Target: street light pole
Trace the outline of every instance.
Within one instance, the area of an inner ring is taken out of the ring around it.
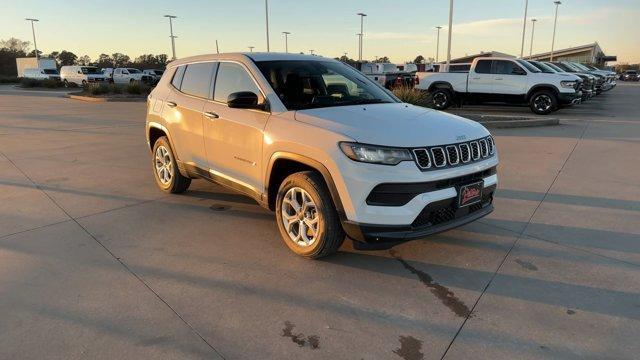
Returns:
[[[528,4],[528,0],[525,0],[525,8],[523,24],[522,38],[521,47],[520,58],[523,58],[524,47],[526,28],[527,16]]]
[[[248,46],[248,47],[251,53],[252,51],[253,53],[254,46]]]
[[[443,26],[438,26],[436,27],[437,31],[437,42],[436,55],[435,59],[437,64],[439,57],[439,42],[440,30],[442,27]]]
[[[270,52],[269,37],[269,23],[268,4],[268,0],[265,0],[265,7],[266,25],[266,38],[267,52]]]
[[[176,18],[177,18],[177,16],[169,15],[164,15],[164,17],[169,18],[170,26],[170,35],[172,47],[172,60],[176,60],[175,41],[176,36],[174,36],[172,26],[172,20]]]
[[[288,53],[288,35],[292,33],[285,31],[281,33],[284,34],[285,38],[285,52]]]
[[[530,45],[530,50],[529,59],[531,59],[532,54],[533,40],[534,38],[535,24],[537,20],[538,19],[533,18],[532,20],[531,18],[532,25],[532,29]]]
[[[556,27],[557,23],[558,9],[559,5],[561,5],[561,1],[554,1],[555,6],[556,4],[554,23],[553,33],[552,42],[550,56],[550,61],[553,61],[554,49],[555,41]]]
[[[315,54],[314,53],[314,49],[311,49],[309,50],[311,55]]]
[[[35,52],[36,60],[40,59],[39,58],[36,41],[35,31],[34,26],[34,22],[38,22],[40,20],[33,18],[28,18],[24,19],[31,22],[31,24],[33,37],[34,43]]]
[[[449,66],[451,58],[451,49],[452,29],[453,9],[453,0],[450,0],[449,14],[448,35],[447,60],[446,64],[448,70]]]
[[[363,20],[365,16],[368,16],[364,13],[359,13],[356,15],[360,16],[361,20],[360,23],[361,27],[359,43],[359,61],[362,62],[363,48]]]

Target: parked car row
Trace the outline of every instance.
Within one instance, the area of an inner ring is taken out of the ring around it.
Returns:
[[[479,57],[474,60],[465,71],[467,64],[457,64],[456,68],[443,69],[439,72],[418,72],[416,88],[431,93],[435,108],[442,110],[454,104],[473,103],[496,103],[527,104],[535,114],[546,115],[564,106],[577,104],[616,86],[616,77],[614,72],[588,67],[579,63],[567,62],[541,62],[511,58]]]
[[[627,70],[620,74],[619,79],[619,80],[624,81],[640,81],[640,76],[637,70]]]
[[[75,86],[84,86],[88,84],[101,83],[115,83],[119,84],[142,83],[149,85],[156,85],[163,74],[164,70],[154,69],[142,71],[134,68],[107,68],[99,69],[94,66],[62,66],[59,73],[57,69],[24,69],[24,77],[41,80],[50,79],[62,81],[66,87]]]

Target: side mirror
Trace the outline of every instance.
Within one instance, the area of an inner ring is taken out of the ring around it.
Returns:
[[[258,97],[255,93],[247,91],[238,92],[232,93],[228,96],[227,100],[227,104],[229,108],[254,109],[264,109],[264,104],[258,104]]]

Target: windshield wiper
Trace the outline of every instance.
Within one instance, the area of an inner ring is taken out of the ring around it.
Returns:
[[[387,103],[393,103],[390,101],[379,99],[356,99],[358,100],[354,100],[337,104],[335,105],[342,105],[340,106],[351,105],[372,104]]]

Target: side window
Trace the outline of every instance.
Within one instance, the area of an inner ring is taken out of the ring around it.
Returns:
[[[178,67],[175,72],[171,83],[176,89],[180,89],[182,81],[186,66],[183,65]]]
[[[515,75],[519,74],[526,73],[523,69],[513,62],[504,60],[497,60],[493,62],[493,66],[492,73],[496,74],[511,75]]]
[[[204,98],[210,98],[210,91],[211,81],[215,64],[214,62],[206,62],[204,63],[196,63],[187,65],[183,78],[180,90],[185,93],[191,95]]]
[[[218,71],[215,84],[214,100],[219,102],[226,103],[229,95],[236,92],[247,91],[253,92],[258,96],[259,102],[263,102],[262,94],[250,75],[241,65],[235,63],[221,62]]]
[[[491,73],[492,60],[479,60],[476,64],[475,70],[473,70],[477,73],[487,74]]]
[[[117,75],[121,74],[121,69],[116,69],[115,72],[116,76]]]

